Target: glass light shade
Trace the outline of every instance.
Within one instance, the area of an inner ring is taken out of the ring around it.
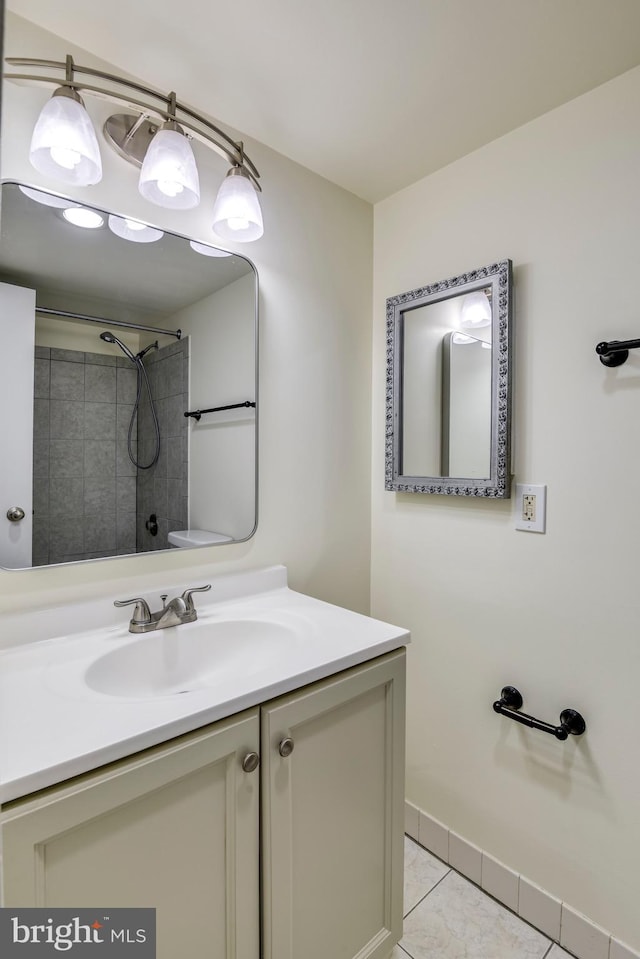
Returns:
[[[163,207],[173,209],[188,209],[197,206],[200,199],[199,178],[192,147],[184,134],[174,129],[167,129],[165,124],[154,136],[147,150],[140,174],[139,191],[145,199]]]
[[[461,313],[461,325],[466,328],[479,328],[487,326],[491,323],[491,305],[485,292],[481,291],[477,291],[466,295],[463,301]]]
[[[162,238],[164,234],[161,230],[147,226],[137,221],[110,214],[108,218],[108,225],[110,230],[116,235],[123,239],[139,243],[147,243],[154,242]]]
[[[213,257],[227,257],[232,255],[231,253],[199,242],[191,240],[190,243],[190,247],[196,252],[202,255]]]
[[[77,207],[71,207],[63,211],[63,218],[75,226],[87,229],[99,229],[104,223],[104,219],[98,212],[84,207],[79,206]]]
[[[453,332],[452,342],[457,345],[469,345],[478,342],[474,337],[458,332]]]
[[[221,185],[214,205],[213,216],[213,231],[221,240],[237,242],[248,242],[259,239],[264,233],[262,214],[256,191],[249,177],[237,167],[230,170]]]
[[[83,186],[98,183],[102,176],[102,166],[98,143],[92,123],[81,101],[56,92],[43,108],[34,128],[31,141],[29,159],[34,168],[44,175],[75,185]]]

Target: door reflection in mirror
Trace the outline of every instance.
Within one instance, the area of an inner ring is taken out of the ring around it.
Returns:
[[[490,473],[491,383],[492,348],[490,342],[465,333],[451,331],[444,336],[442,347],[443,374],[442,379],[442,476],[462,476],[474,478],[488,478]]]

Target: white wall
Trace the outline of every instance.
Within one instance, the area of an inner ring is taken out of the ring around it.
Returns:
[[[204,564],[212,574],[278,562],[288,565],[291,585],[325,599],[365,611],[369,602],[370,440],[370,387],[372,210],[368,204],[246,137],[245,148],[262,174],[265,234],[261,241],[235,249],[252,259],[259,273],[261,344],[260,369],[260,520],[257,534],[245,544],[107,560],[79,566],[0,573],[0,614],[61,603],[76,595],[116,597],[178,581],[190,585],[196,569]],[[210,218],[215,192],[225,172],[225,164],[205,149],[197,150],[203,195],[199,209],[178,213],[151,206],[137,194],[137,171],[103,148],[104,179],[97,186],[72,191],[74,197],[211,243]],[[56,189],[30,167],[26,157],[31,127],[45,98],[43,91],[8,84],[3,103],[2,176]],[[6,55],[58,58],[71,51],[84,64],[95,58],[9,16],[4,44]],[[216,107],[207,90],[193,107],[208,111]],[[171,63],[166,63],[166,86],[171,86]],[[94,50],[99,54],[100,36],[96,36]],[[175,58],[189,54],[178,49]]]
[[[640,767],[638,763],[640,640],[639,544],[640,540],[640,354],[617,370],[604,369],[593,350],[601,339],[640,337],[638,298],[638,229],[640,214],[640,68],[523,127],[375,206],[374,220],[374,325],[372,613],[410,627],[407,799],[635,947],[640,947],[638,900],[638,852],[640,848]],[[511,502],[384,492],[385,298],[508,257],[515,266],[515,472],[519,481],[548,484],[548,533],[540,535],[514,531]],[[521,688],[525,711],[557,723],[561,707],[574,706],[586,716],[587,735],[564,744],[494,714],[491,705],[507,682]]]
[[[189,393],[189,409],[196,410],[255,400],[255,277],[252,272],[172,316],[171,324],[191,337]],[[250,535],[255,523],[255,409],[245,408],[204,415],[200,421],[190,420],[189,451],[189,528],[222,533],[236,539],[243,539]]]

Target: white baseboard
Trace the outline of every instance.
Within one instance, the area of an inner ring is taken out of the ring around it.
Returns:
[[[405,831],[407,835],[476,884],[490,895],[579,959],[640,959],[640,954],[543,889],[498,861],[406,800],[405,805]]]

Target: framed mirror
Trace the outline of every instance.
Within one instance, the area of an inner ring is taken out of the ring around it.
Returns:
[[[0,567],[13,568],[58,564],[161,549],[240,542],[252,537],[257,521],[257,409],[258,291],[256,270],[248,259],[14,182],[2,183],[0,250],[0,332],[4,348],[4,374],[0,381],[0,441],[4,452],[0,474]]]
[[[395,491],[506,498],[510,496],[512,261],[506,260],[387,299],[387,382],[386,411],[385,489]]]

